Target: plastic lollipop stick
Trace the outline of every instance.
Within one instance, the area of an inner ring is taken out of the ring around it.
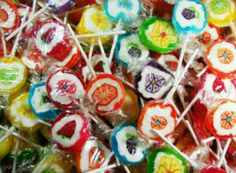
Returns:
[[[76,35],[76,38],[80,39],[80,38],[95,37],[101,37],[115,35],[125,34],[127,32],[123,30],[116,30],[118,31],[114,30],[116,31],[103,32],[99,33],[89,34]]]
[[[8,130],[10,131],[8,131],[3,135],[5,136],[2,136],[1,140],[0,138],[0,143],[1,143],[7,138],[8,138],[15,129],[15,127],[14,126],[10,126],[12,127]]]
[[[200,144],[194,131],[189,121],[187,120],[186,119],[185,124],[190,132],[192,136],[194,141],[196,144],[197,145],[199,146]]]
[[[207,143],[212,141],[216,139],[213,135],[212,137],[211,137],[201,140],[202,143],[207,144]]]
[[[30,24],[34,19],[47,10],[47,6],[45,6],[32,16],[30,17],[32,18],[30,18],[18,28],[11,33],[6,39],[8,41],[12,38],[21,30],[27,26],[29,25],[27,24]]]
[[[126,172],[127,173],[131,173],[129,169],[126,165],[122,165]]]
[[[222,145],[221,147],[220,140],[218,139],[216,139],[217,144],[217,148],[221,154],[223,152]],[[226,170],[226,172],[229,172],[229,167],[228,167],[226,159],[224,157],[223,162],[223,164]],[[218,159],[219,161],[219,158]]]
[[[0,27],[1,36],[1,40],[3,49],[3,54],[5,58],[7,56],[6,43],[5,38],[5,34],[2,28]]]
[[[29,16],[30,17],[34,15],[35,13],[37,4],[37,0],[33,0],[31,12]],[[29,24],[26,29],[27,31],[30,27],[30,26]],[[23,21],[22,23],[24,23]]]
[[[135,90],[136,89],[134,85],[121,77],[117,76],[116,77],[118,78],[124,83],[131,88]]]
[[[85,173],[100,173],[104,171],[112,169],[120,166],[121,165],[117,165],[115,162],[114,164],[104,167],[102,167],[98,169],[90,171],[86,171]]]
[[[106,56],[102,43],[101,39],[99,36],[98,41],[99,47],[102,54],[102,58],[104,63],[105,63],[105,70],[104,68],[105,73],[107,73],[112,74],[110,68],[107,57]]]
[[[17,158],[19,147],[19,140],[17,140],[16,145],[16,149],[15,153],[14,158],[12,169],[12,173],[15,173],[16,172],[16,168]]]
[[[231,21],[230,23],[230,27],[234,36],[236,36],[236,28],[235,24]]]
[[[89,53],[89,57],[88,58],[91,63],[91,61],[92,57],[94,48],[94,44],[91,44],[90,46]]]
[[[224,159],[225,159],[225,156],[228,149],[232,140],[231,138],[229,139],[228,139],[224,148],[221,154],[221,156],[219,162],[218,161],[217,167],[221,167],[222,164]]]
[[[200,71],[197,75],[198,78],[200,78],[208,69],[207,65],[205,68]]]
[[[67,26],[69,30],[69,31],[71,34],[76,44],[80,51],[90,70],[90,71],[95,78],[96,74],[95,71],[90,63],[88,58],[82,47],[80,43],[76,37],[74,32],[69,24],[67,24]]]
[[[47,122],[40,119],[38,119],[38,122],[49,127],[51,127],[51,124]]]
[[[65,24],[67,24],[68,20],[68,12],[66,12],[63,22]]]
[[[14,42],[13,49],[12,47],[11,54],[9,54],[13,57],[15,57],[16,49],[18,45],[19,40],[22,33],[22,30],[23,28],[20,30],[19,31]],[[23,19],[22,20],[22,25],[24,23],[29,13],[29,7],[27,7],[25,12],[24,15]]]

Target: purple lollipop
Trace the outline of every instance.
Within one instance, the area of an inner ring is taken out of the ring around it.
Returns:
[[[70,9],[75,5],[76,1],[77,0],[48,0],[47,2],[49,7],[53,12],[58,14],[63,13]]]

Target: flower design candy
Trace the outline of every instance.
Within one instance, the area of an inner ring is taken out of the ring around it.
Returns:
[[[81,19],[77,27],[77,33],[81,35],[86,34],[90,34],[106,32],[111,31],[112,27],[112,24],[105,15],[103,10],[101,6],[93,6],[86,8],[83,12]],[[84,38],[83,40],[89,43],[97,44],[98,43],[98,39],[97,37],[94,37],[90,38]],[[107,43],[110,39],[112,37],[107,36],[103,36],[105,37],[100,37],[103,44]]]
[[[119,20],[121,21],[125,24],[132,24],[139,17],[140,11],[141,13],[142,4],[141,0],[105,0],[104,3],[104,10],[107,17],[113,22],[118,22]]]
[[[78,152],[82,147],[88,139],[90,135],[89,127],[89,123],[85,115],[80,112],[72,111],[68,112],[64,112],[59,115],[55,120],[52,125],[51,129],[51,133],[53,141],[56,142],[59,148],[64,151],[71,152]]]
[[[177,153],[171,148],[158,148],[160,149],[156,149],[150,152],[147,159],[148,167],[148,173],[187,173],[187,164],[183,157]]]
[[[75,102],[84,97],[86,93],[82,82],[76,75],[73,71],[69,69],[64,68],[59,70],[58,70],[50,75],[47,80],[46,85],[47,92],[50,99],[57,107],[63,109],[67,108],[68,109],[72,109],[76,107],[77,105]]]
[[[166,53],[170,52],[174,49],[175,49],[177,44],[179,41],[178,35],[177,33],[171,24],[167,21],[163,19],[155,17],[153,17],[149,19],[145,21],[144,21],[140,27],[139,38],[142,43],[143,44],[150,49],[157,52],[162,53]]]
[[[218,105],[214,107],[211,111],[209,111],[206,117],[206,124],[209,130],[213,135],[217,137],[222,138],[234,137],[236,134],[236,103],[235,101],[227,100],[221,100]]]
[[[118,38],[115,55],[116,56],[116,60],[122,65],[126,67],[131,66],[129,65],[134,65],[134,63],[138,63],[142,61],[147,61],[149,54],[149,50],[144,46],[142,44],[139,40],[138,36],[136,34],[130,33],[126,33],[128,34],[120,35]]]
[[[63,61],[70,52],[72,48],[72,47],[69,42],[69,37],[67,33],[66,27],[63,24],[53,20],[49,20],[47,21],[38,23],[35,27],[33,27],[31,32],[33,33],[35,46],[40,53],[44,56],[47,56],[55,58],[59,60],[59,61]]]
[[[204,0],[205,3],[207,8],[208,16],[208,21],[217,26],[221,26],[219,27],[225,26],[229,26],[232,20],[236,19],[236,6],[235,8],[236,3],[232,0]]]
[[[89,83],[87,87],[87,95],[91,102],[95,104],[97,112],[102,115],[108,114],[112,112],[114,112],[118,110],[122,107],[125,97],[125,90],[123,84],[119,79],[114,76],[110,74],[100,74],[96,76],[96,78],[89,82]]]
[[[167,136],[173,132],[176,126],[176,121],[177,117],[176,116],[176,112],[174,108],[171,104],[166,104],[165,106],[162,102],[156,101],[149,101],[143,108],[138,121],[138,128],[140,133],[145,136],[151,139],[155,140],[159,140],[159,137],[153,133],[153,129],[159,131],[162,135]]]
[[[109,156],[111,154],[111,150],[101,141],[97,139],[90,139],[92,140],[87,140],[87,141],[84,145],[81,151],[77,154],[76,159],[76,165],[78,172],[84,172],[100,168],[100,167],[107,166],[110,160],[106,160]]]
[[[133,123],[123,123],[122,125],[116,126],[111,136],[111,146],[114,152],[114,153],[119,160],[128,165],[132,165],[137,164],[141,162],[145,159],[147,152],[147,148],[145,145],[138,141],[138,134],[136,125]]]
[[[60,110],[58,110],[50,100],[48,96],[48,94],[46,90],[46,86],[45,82],[41,82],[34,84],[30,89],[29,100],[29,104],[32,111],[38,118],[46,120],[54,120],[60,112]]]
[[[11,94],[16,92],[20,90],[26,84],[27,78],[27,74],[28,74],[26,66],[24,65],[20,59],[13,57],[9,58],[0,58],[0,93],[3,94]]]
[[[25,93],[21,95],[13,100],[8,110],[8,113],[9,119],[13,125],[21,130],[26,131],[34,131],[38,129],[40,127],[38,123],[36,115],[31,111],[28,101],[29,97],[29,93]]]
[[[135,78],[135,85],[137,89],[137,90],[144,98],[151,99],[159,99],[163,97],[170,89],[172,85],[173,75],[165,69],[159,64],[154,61],[152,61],[146,65],[142,70],[142,71],[137,74]]]
[[[76,0],[47,0],[47,1],[49,8],[51,8],[52,11],[56,13],[63,13],[70,9],[76,4]]]
[[[7,0],[3,0],[5,1],[0,1],[0,27],[7,31],[9,30],[13,30],[17,28],[19,26],[20,22],[20,17],[17,8],[11,3]]]
[[[195,34],[200,32],[206,27],[207,23],[207,14],[205,5],[200,1],[196,0],[180,0],[182,1],[178,1],[175,5],[172,18],[172,23],[177,31],[180,33],[185,34]]]
[[[236,48],[234,44],[229,42],[223,41],[216,43],[209,49],[208,54],[205,59],[207,64],[211,71],[215,73],[218,77],[225,78],[234,76],[236,73]]]

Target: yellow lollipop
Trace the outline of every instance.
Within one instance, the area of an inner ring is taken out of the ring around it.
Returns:
[[[0,160],[1,160],[9,153],[13,143],[13,139],[12,136],[8,136],[7,138],[3,140],[0,144]],[[2,136],[6,133],[4,131],[0,131],[0,136]]]
[[[77,33],[80,35],[89,34],[93,34],[107,32],[112,30],[112,24],[105,15],[105,14],[102,7],[100,6],[91,6],[84,10],[80,22],[77,27]],[[84,38],[83,40],[89,43],[94,43],[95,45],[98,41],[98,37],[86,37],[88,38]],[[104,44],[108,42],[111,38],[110,36],[102,36],[101,39],[102,43]]]

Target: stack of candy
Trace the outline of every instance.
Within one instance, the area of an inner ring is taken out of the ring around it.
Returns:
[[[0,172],[25,173],[116,173],[236,173],[236,0],[230,0],[0,0],[0,164]]]

